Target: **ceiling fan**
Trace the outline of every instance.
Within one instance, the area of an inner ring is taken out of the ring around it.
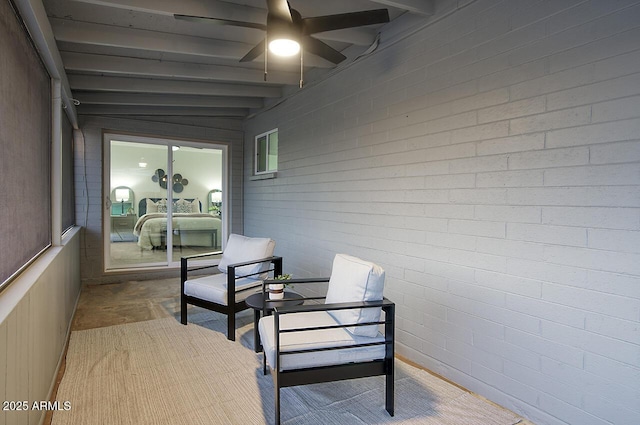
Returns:
[[[186,20],[196,22],[206,22],[218,25],[227,25],[258,29],[265,31],[266,35],[265,39],[249,51],[239,62],[245,62],[252,61],[269,48],[272,53],[284,56],[291,56],[296,54],[301,50],[315,55],[337,64],[346,59],[344,55],[325,43],[311,36],[313,34],[328,31],[389,22],[389,15],[387,9],[380,9],[314,17],[302,18],[299,12],[291,8],[287,0],[266,0],[268,13],[266,24],[238,21],[208,17],[174,14],[175,19]],[[266,55],[265,57],[265,79],[266,77]]]

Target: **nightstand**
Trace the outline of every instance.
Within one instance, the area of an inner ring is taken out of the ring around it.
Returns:
[[[134,215],[127,215],[123,216],[111,216],[111,231],[117,234],[121,241],[130,240],[133,235],[133,232],[137,217]]]

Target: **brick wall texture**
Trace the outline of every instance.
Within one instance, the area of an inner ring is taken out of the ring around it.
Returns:
[[[624,425],[640,423],[640,2],[595,0],[519,1],[436,1],[436,14],[409,37],[385,43],[384,33],[379,51],[290,94],[285,101],[245,122],[245,153],[244,216],[245,234],[270,236],[277,241],[276,253],[284,257],[285,271],[299,277],[330,275],[332,257],[339,251],[374,261],[387,271],[385,295],[397,304],[397,349],[398,353],[540,424]],[[275,179],[251,180],[253,136],[274,128],[279,129],[279,170]]]

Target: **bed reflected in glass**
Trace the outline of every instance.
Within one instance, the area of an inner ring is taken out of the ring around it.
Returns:
[[[113,139],[110,144],[109,205],[106,214],[105,232],[108,238],[105,242],[105,271],[139,268],[153,269],[179,266],[181,256],[220,250],[224,243],[226,214],[223,214],[222,191],[224,187],[223,170],[224,150],[217,147],[197,147],[169,144],[140,143]]]

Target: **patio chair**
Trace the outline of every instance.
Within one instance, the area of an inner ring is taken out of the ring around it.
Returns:
[[[266,375],[268,365],[273,378],[275,393],[275,423],[280,424],[280,389],[286,387],[382,375],[386,375],[385,386],[385,408],[390,415],[394,416],[394,334],[395,304],[383,297],[384,270],[375,264],[339,253],[334,259],[331,277],[322,279],[293,279],[287,282],[296,284],[296,291],[304,285],[322,282],[329,283],[324,303],[306,303],[302,305],[289,305],[274,308],[273,315],[261,317],[259,324],[259,331],[264,349],[263,371]],[[322,300],[322,296],[305,300]],[[381,311],[385,312],[381,321]]]
[[[235,234],[231,234],[224,250],[181,257],[181,323],[187,326],[187,305],[190,304],[227,315],[227,339],[235,341],[235,317],[237,313],[248,308],[245,301],[246,297],[254,293],[271,271],[275,276],[282,275],[282,257],[273,256],[275,242],[270,238],[251,238]],[[218,265],[190,265],[190,261],[203,259],[222,254],[221,260]],[[189,273],[197,271],[217,268],[220,273],[204,276],[189,278]]]

